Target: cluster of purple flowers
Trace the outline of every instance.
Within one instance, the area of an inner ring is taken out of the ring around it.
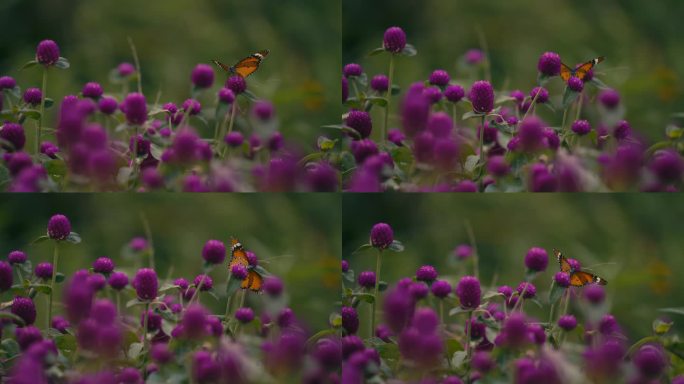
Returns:
[[[564,383],[571,366],[575,381],[606,382],[611,379],[620,382],[678,382],[684,379],[670,363],[678,358],[668,349],[678,342],[676,335],[668,333],[672,323],[667,320],[660,321],[662,328],[654,327],[654,335],[630,346],[628,337],[604,303],[606,293],[602,285],[591,284],[581,288],[570,286],[568,273],[560,272],[555,275],[549,296],[550,315],[542,319],[536,318],[524,305],[526,301],[537,301],[542,294],[531,281],[522,281],[515,289],[508,286],[484,287],[476,276],[441,276],[435,267],[428,265],[418,267],[415,276],[401,278],[372,301],[364,300],[368,285],[381,277],[372,272],[361,272],[356,282],[348,278],[354,274],[348,261],[342,260],[343,278],[350,284],[342,295],[343,361],[342,381],[353,383],[383,381],[445,383],[487,382],[492,381],[523,383]],[[547,270],[549,260],[547,250],[532,246],[523,257],[528,279],[534,279]],[[382,322],[371,330],[358,314],[365,310],[365,302],[382,301]],[[459,245],[455,254],[461,262],[472,255],[471,246]],[[580,270],[579,264],[574,260],[569,260],[574,270]]]

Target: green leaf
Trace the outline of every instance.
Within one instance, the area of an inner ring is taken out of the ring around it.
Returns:
[[[495,101],[495,105],[497,105],[505,103],[511,101],[516,101],[516,99],[510,96],[503,95],[505,96],[499,96]]]
[[[69,60],[64,57],[60,57],[54,66],[57,68],[62,69],[68,69],[70,66]]]
[[[646,150],[646,154],[650,156],[659,150],[664,149],[670,148],[673,144],[672,142],[668,140],[669,141],[664,141],[658,142],[652,145]]]
[[[472,173],[475,171],[478,165],[480,160],[478,155],[469,155],[466,159],[464,166],[464,168],[467,172]]]
[[[145,305],[147,303],[142,301],[140,301],[137,297],[126,302],[126,308],[128,308],[141,305]]]
[[[226,295],[227,297],[231,297],[240,287],[241,281],[235,278],[230,277],[228,284],[226,286]]]
[[[579,96],[581,92],[576,92],[572,90],[568,87],[565,87],[564,93],[562,99],[562,105],[563,109],[567,109]]]
[[[34,284],[30,287],[38,292],[48,295],[52,292],[52,288],[49,285],[45,284]]]
[[[35,244],[43,242],[50,239],[46,234],[35,239],[31,242],[31,244]]]
[[[601,89],[611,89],[611,87],[610,87],[601,81],[599,78],[595,77],[590,81],[590,82],[596,86]]]
[[[355,275],[354,271],[350,269],[347,272],[343,272],[342,275],[344,279],[352,283],[356,282],[355,281]]]
[[[368,56],[375,56],[380,54],[384,52],[386,52],[384,48],[385,47],[374,48],[370,53],[369,51]]]
[[[473,310],[461,308],[460,306],[458,307],[452,308],[448,313],[449,316],[452,316],[460,314],[465,313],[471,312]]]
[[[66,175],[67,171],[67,167],[65,161],[60,159],[52,159],[44,163],[44,166],[49,176],[50,176],[54,179],[63,179]]]
[[[400,241],[396,240],[395,240],[389,245],[388,249],[394,252],[398,252],[396,253],[402,252],[405,250],[404,246]]]
[[[456,368],[460,368],[465,362],[467,355],[466,351],[459,351],[454,353],[452,358],[451,359],[451,366]]]
[[[57,283],[61,283],[65,280],[65,276],[64,273],[57,272],[55,276],[55,282]]]
[[[410,44],[406,44],[404,48],[400,53],[401,55],[411,57],[417,55],[417,50],[414,46]]]
[[[329,320],[330,325],[335,328],[340,328],[342,325],[342,318],[340,314],[338,313],[334,313],[330,315]]]
[[[40,115],[41,117],[40,111],[27,109],[29,110],[22,110],[21,113],[25,116],[31,119],[36,120],[40,120]]]
[[[386,107],[387,105],[387,99],[383,97],[379,96],[369,96],[365,99],[371,103],[371,104],[380,106],[381,107]]]
[[[660,308],[659,311],[669,313],[684,315],[684,307],[679,307],[677,308],[671,307],[667,308]]]
[[[401,87],[397,84],[392,84],[391,91],[391,95],[398,95],[401,91]]]
[[[31,60],[27,62],[19,69],[20,71],[34,66],[39,64],[37,60]]]
[[[5,352],[7,358],[10,358],[16,356],[20,353],[20,347],[18,343],[13,339],[4,339],[1,344],[2,348]]]
[[[135,342],[130,345],[127,354],[130,359],[136,359],[140,354],[143,348],[143,343]]]
[[[397,344],[391,343],[384,343],[376,346],[375,348],[378,352],[380,356],[384,360],[395,360],[399,359],[400,355],[399,349]]]
[[[462,117],[462,120],[465,120],[473,118],[481,118],[483,114],[478,112],[473,111],[469,111],[469,112],[464,113]]]
[[[10,319],[18,323],[23,325],[25,323],[23,319],[13,313],[4,311],[0,311],[0,318],[3,318]]]
[[[538,82],[539,86],[544,86],[548,81],[552,77],[542,73],[538,73],[537,80],[537,84]]]
[[[45,108],[50,108],[53,104],[54,106],[54,100],[50,98],[45,98],[44,100],[44,104]]]
[[[364,244],[358,248],[354,251],[351,253],[354,254],[370,249],[374,247],[370,244]]]
[[[491,299],[495,297],[500,297],[498,296],[504,297],[504,295],[498,292],[494,291],[490,291],[490,292],[485,293],[481,299],[485,301]]]
[[[672,326],[674,322],[670,321],[667,322],[660,319],[655,319],[652,326],[653,328],[654,333],[658,335],[662,335],[668,332]]]
[[[327,336],[336,334],[337,330],[335,329],[325,329],[316,333],[310,337],[307,341],[307,345],[311,346],[317,342],[318,340]]]
[[[70,334],[60,334],[55,337],[55,343],[58,349],[66,355],[65,351],[70,353],[75,351],[77,347],[77,342],[75,336]]]
[[[357,298],[362,301],[364,301],[371,304],[374,303],[375,299],[375,297],[370,293],[355,293],[351,295]]]
[[[378,288],[379,292],[381,292],[385,291],[388,287],[388,283],[384,281],[380,281],[378,284]]]
[[[681,138],[681,137],[684,132],[684,128],[671,124],[666,127],[666,136],[670,139],[675,140]]]
[[[317,146],[321,151],[326,152],[333,149],[337,140],[332,140],[324,136],[319,136],[317,142]]]
[[[559,300],[563,295],[565,292],[566,288],[560,286],[553,281],[551,289],[549,293],[549,304],[553,304]]]
[[[71,232],[65,241],[72,244],[78,244],[82,242],[81,238],[79,234],[75,232]]]

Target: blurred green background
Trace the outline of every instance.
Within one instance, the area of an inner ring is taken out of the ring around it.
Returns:
[[[64,71],[52,71],[48,87],[48,98],[78,93],[87,81],[96,81],[102,84],[106,93],[118,93],[121,88],[108,83],[109,71],[123,61],[134,62],[126,37],[131,37],[136,46],[142,67],[143,89],[151,103],[160,91],[162,100],[180,103],[190,96],[190,74],[195,65],[216,58],[230,65],[258,50],[269,49],[271,54],[248,80],[249,87],[257,96],[274,102],[281,129],[287,137],[298,138],[313,147],[319,126],[339,119],[340,80],[335,68],[339,68],[341,60],[340,37],[340,1],[291,0],[275,1],[261,0],[240,1],[200,0],[141,1],[131,0],[114,1],[100,0],[39,0],[35,1],[3,0],[0,4],[0,23],[4,32],[0,35],[0,75],[13,75],[22,87],[40,87],[41,73],[37,68],[17,72],[23,64],[34,57],[38,42],[49,37],[60,45],[62,55],[71,61],[71,69]],[[212,91],[200,99],[205,109],[213,106],[215,92],[225,83],[225,73],[216,71],[217,76]]]
[[[80,233],[84,242],[78,245],[65,244],[60,255],[59,270],[69,275],[78,269],[89,268],[97,257],[108,256],[114,260],[118,269],[126,271],[132,278],[136,265],[147,265],[147,261],[127,259],[125,250],[131,238],[145,235],[141,214],[147,217],[154,241],[156,269],[160,277],[184,277],[191,281],[202,271],[202,247],[208,239],[217,239],[229,243],[230,236],[236,236],[246,248],[256,253],[262,266],[284,280],[292,307],[299,319],[314,329],[324,328],[339,296],[339,269],[341,242],[339,198],[331,194],[282,194],[260,195],[218,194],[195,195],[181,194],[67,194],[56,196],[6,195],[0,202],[0,251],[3,260],[12,249],[25,250],[34,265],[41,261],[52,261],[52,243],[46,242],[30,245],[35,238],[45,234],[47,222],[53,214],[62,213],[71,219],[73,231]],[[225,265],[217,266],[211,274],[220,301],[204,295],[201,301],[216,313],[223,313],[226,301],[222,296],[228,274],[227,259]],[[260,295],[249,294],[246,302],[258,309],[261,302]],[[38,301],[39,315],[43,313],[43,301]]]
[[[472,274],[472,267],[455,261],[453,250],[460,243],[470,243],[465,223],[470,222],[480,255],[479,272],[483,285],[509,285],[515,288],[523,280],[525,271],[524,258],[528,249],[534,246],[545,248],[550,256],[548,269],[534,281],[542,301],[546,300],[551,281],[558,268],[551,249],[560,249],[568,257],[579,259],[584,268],[590,268],[609,282],[606,288],[611,311],[632,338],[650,334],[652,320],[665,314],[657,308],[683,306],[677,292],[684,292],[684,282],[680,277],[684,270],[683,241],[680,228],[684,210],[679,195],[620,194],[615,195],[580,194],[480,196],[436,194],[426,195],[344,195],[343,199],[343,256],[356,272],[376,269],[374,251],[352,254],[359,246],[368,242],[370,229],[376,222],[386,222],[393,227],[396,239],[404,242],[405,252],[384,255],[381,275],[383,280],[394,283],[401,277],[414,276],[417,268],[426,264],[434,265],[442,277],[454,284],[465,274]],[[534,305],[525,305],[526,309],[545,321],[548,317],[548,304],[542,312]],[[682,316],[670,315],[679,331],[684,330]]]
[[[575,1],[571,0],[542,1],[534,0],[504,1],[382,0],[373,1],[343,0],[343,63],[360,62],[370,76],[388,71],[388,59],[386,54],[368,58],[366,53],[382,45],[383,31],[390,26],[401,26],[406,32],[408,42],[417,47],[418,55],[410,58],[402,57],[397,60],[395,75],[399,85],[404,87],[415,81],[426,80],[434,69],[443,68],[468,87],[475,78],[481,79],[484,74],[470,74],[457,64],[468,49],[481,47],[479,30],[486,41],[490,56],[492,81],[496,89],[521,89],[527,93],[535,86],[538,58],[545,50],[558,52],[566,64],[571,65],[602,55],[607,59],[596,68],[597,77],[621,92],[627,111],[626,117],[635,129],[651,139],[663,137],[665,127],[674,112],[682,112],[684,103],[684,52],[681,48],[681,38],[684,34],[681,18],[684,13],[684,2],[673,0],[650,2],[638,0]],[[561,80],[555,79],[546,85],[553,95],[560,95],[562,89]],[[559,124],[562,110],[555,119]]]

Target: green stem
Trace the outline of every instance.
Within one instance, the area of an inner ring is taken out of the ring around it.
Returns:
[[[388,117],[390,112],[391,98],[393,78],[394,66],[394,54],[390,54],[388,81],[387,99],[387,103],[385,108],[384,123],[382,127],[381,134],[381,138],[380,143],[384,144],[386,139],[386,135],[388,128]]]
[[[224,317],[224,322],[228,323],[229,312],[230,314],[230,309],[232,298],[235,295],[233,294],[227,297],[225,312]],[[231,277],[232,279],[232,274],[229,273],[227,284],[228,285],[230,285]]]
[[[247,294],[247,290],[245,289],[243,289],[241,294],[241,298],[240,303],[238,308],[242,308],[244,305],[245,299]]]
[[[203,283],[205,279],[206,274],[207,273],[203,274],[198,285],[197,285],[196,289],[188,303],[188,307],[189,306],[194,302],[195,298],[199,296],[199,293],[203,285]]]
[[[47,81],[48,67],[44,67],[43,70],[42,82],[42,86],[41,90],[42,94],[40,106],[40,114],[39,121],[37,129],[35,147],[35,152],[36,156],[39,152],[42,135],[42,128],[44,119],[45,107],[45,101],[47,93]]]
[[[523,121],[524,121],[530,111],[535,105],[538,97],[541,92],[539,91],[538,91],[532,100],[528,109],[523,116],[524,117],[520,120]]]
[[[470,365],[472,350],[470,347],[471,339],[472,320],[472,316],[473,310],[469,311],[468,312],[466,335],[466,346],[465,344],[466,352],[466,359],[467,365],[466,382],[470,382]]]
[[[59,245],[60,244],[56,243],[54,248],[53,257],[53,272],[51,280],[50,291],[48,303],[48,312],[46,329],[50,329],[52,322],[52,305],[54,293],[54,288],[56,280],[56,277],[58,269],[59,249]]]
[[[118,313],[120,317],[121,316],[121,312],[120,307],[121,307],[120,302],[120,291],[117,290],[115,293],[116,299],[117,311],[117,315]]]
[[[378,299],[379,288],[381,265],[381,261],[382,251],[378,250],[376,261],[376,268],[375,272],[376,278],[374,290],[374,299],[372,305],[371,317],[371,321],[369,333],[370,337],[374,337],[375,328],[376,306]]]
[[[483,149],[484,141],[484,137],[485,123],[486,115],[483,114],[481,119],[481,123],[479,139],[480,164],[481,167],[484,167],[484,153]]]
[[[452,119],[454,126],[455,127],[457,123],[457,112],[456,103],[452,103]]]
[[[583,92],[580,92],[580,94],[577,103],[577,107],[576,116],[575,120],[579,120],[581,112],[583,101]]]
[[[473,251],[473,262],[474,276],[479,279],[479,256],[475,237],[474,232],[471,225],[469,221],[465,221],[465,225],[471,247]]]
[[[563,118],[561,126],[561,132],[564,133],[565,133],[565,126],[567,117],[568,109],[570,108],[565,108],[563,116]]]
[[[225,137],[226,135],[231,133],[233,128],[234,121],[234,117],[236,113],[237,105],[237,99],[232,104],[230,113],[225,115],[222,125],[222,129],[221,138]],[[224,158],[225,156],[227,145],[222,139],[220,142],[221,150],[220,152],[221,158]],[[227,132],[224,130],[228,119],[228,128]]]

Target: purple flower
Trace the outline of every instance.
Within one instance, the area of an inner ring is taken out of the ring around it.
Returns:
[[[126,117],[127,122],[132,125],[140,125],[144,124],[147,119],[147,109],[146,100],[144,95],[140,93],[129,93],[124,100],[120,106]]]
[[[89,82],[84,85],[82,92],[83,97],[94,99],[97,99],[101,97],[103,93],[103,91],[102,87],[99,83],[95,82]]]
[[[201,274],[197,276],[196,276],[193,282],[195,286],[195,287],[199,288],[200,291],[207,291],[212,289],[213,287],[213,281],[211,277],[205,274]]]
[[[272,133],[268,140],[268,147],[271,152],[276,152],[283,148],[284,144],[284,139],[282,133],[278,131]]]
[[[614,316],[609,314],[605,314],[599,321],[598,329],[601,334],[609,336],[620,332],[620,328],[618,323]]]
[[[248,274],[248,270],[247,269],[244,265],[240,264],[236,264],[231,267],[231,275],[235,278],[239,280],[242,280],[246,278]]]
[[[430,111],[430,103],[423,91],[422,84],[418,83],[413,85],[412,85],[403,100],[400,109],[401,109],[402,123],[404,131],[410,138],[416,135],[416,134],[425,130]],[[420,87],[420,90],[412,91],[415,88]]]
[[[573,76],[569,78],[567,83],[570,90],[576,92],[582,92],[584,86],[584,82],[580,79],[574,76]]]
[[[487,165],[487,169],[488,173],[495,177],[500,178],[506,176],[510,171],[510,167],[507,163],[504,156],[493,156],[489,158]]]
[[[436,85],[442,87],[447,86],[450,80],[450,77],[446,70],[438,69],[433,71],[429,78],[429,83],[433,85]]]
[[[472,256],[473,254],[473,249],[470,245],[466,244],[460,244],[455,248],[454,253],[459,260],[464,260]]]
[[[534,99],[536,96],[536,103],[541,104],[546,103],[548,100],[549,96],[548,92],[545,88],[541,87],[534,87],[530,93],[530,98]]]
[[[355,110],[351,110],[348,114],[345,120],[346,125],[351,128],[358,132],[359,136],[363,139],[367,138],[370,134],[372,130],[372,123],[370,115],[368,112]]]
[[[34,302],[30,298],[24,297],[15,297],[12,303],[11,308],[11,313],[23,319],[24,325],[31,325],[35,322],[36,316],[36,310]]]
[[[564,272],[557,272],[554,277],[554,279],[557,285],[564,288],[569,286],[570,284],[570,278],[568,273]]]
[[[175,159],[182,163],[186,163],[194,161],[197,159],[197,143],[199,138],[195,132],[189,128],[187,129],[183,129],[177,132],[172,144],[172,147]]]
[[[519,138],[519,147],[525,152],[534,152],[543,149],[545,136],[544,131],[544,124],[542,120],[534,116],[528,116],[521,123],[517,137]]]
[[[264,281],[263,288],[266,293],[272,297],[276,297],[281,295],[284,288],[282,280],[277,277],[273,276],[268,276]]]
[[[479,49],[470,49],[464,55],[466,63],[467,63],[471,65],[475,65],[480,63],[484,60],[485,56],[485,55],[483,51]]]
[[[238,95],[246,91],[247,87],[247,83],[243,77],[239,75],[232,75],[226,80],[225,87],[229,89],[236,95]]]
[[[165,364],[171,361],[173,357],[173,354],[166,343],[154,343],[150,350],[150,355],[152,360],[160,364]]]
[[[108,280],[109,285],[115,290],[119,291],[126,287],[128,285],[129,279],[127,275],[125,273],[121,272],[113,272],[110,276]]]
[[[87,283],[93,290],[98,291],[104,289],[107,283],[107,281],[105,277],[101,274],[93,274],[88,276]]]
[[[448,85],[444,91],[444,95],[445,97],[449,102],[456,103],[463,99],[464,95],[465,97],[465,92],[463,88],[459,85]]]
[[[346,78],[351,77],[357,77],[362,75],[363,71],[362,66],[356,63],[349,63],[344,66],[343,70],[343,74]]]
[[[252,114],[260,120],[265,121],[271,120],[274,114],[275,110],[273,104],[267,101],[258,101],[253,104],[252,110]]]
[[[495,368],[496,364],[488,352],[478,351],[473,355],[472,360],[472,364],[475,369],[480,372],[485,373]]]
[[[407,325],[413,314],[415,302],[413,297],[408,293],[408,287],[397,286],[386,293],[383,302],[383,306],[384,322],[393,333],[397,334]]]
[[[595,305],[601,304],[605,298],[605,291],[601,285],[595,284],[591,284],[586,286],[584,290],[584,297],[591,303]]]
[[[659,346],[648,344],[642,346],[635,355],[633,359],[634,363],[640,374],[646,378],[653,379],[660,377],[663,372],[668,365],[668,360]]]
[[[620,94],[616,91],[612,89],[606,89],[608,90],[603,90],[599,93],[598,98],[599,102],[607,109],[614,109],[619,105],[620,101]]]
[[[442,98],[443,96],[441,91],[438,87],[434,86],[432,86],[424,89],[423,93],[431,104],[435,104],[439,102]]]
[[[520,313],[512,313],[506,320],[503,325],[501,334],[503,343],[508,346],[513,348],[521,346],[525,344],[529,341],[528,332],[529,332],[525,316]]]
[[[341,263],[341,269],[343,273],[344,273],[348,272],[349,268],[349,262],[346,260],[342,260]]]
[[[158,280],[156,272],[152,269],[148,268],[143,268],[138,270],[133,281],[132,285],[135,289],[139,299],[147,301],[152,300],[156,298],[158,293]]]
[[[237,131],[233,131],[225,136],[224,140],[229,146],[234,148],[242,145],[244,141],[244,137],[243,137],[242,133],[241,133]]]
[[[394,236],[392,228],[388,224],[384,223],[376,223],[372,228],[370,234],[370,241],[372,246],[379,249],[386,249],[391,245],[394,240]]]
[[[41,332],[37,327],[31,325],[15,329],[15,334],[16,340],[19,345],[21,350],[26,352],[31,346],[42,341],[43,340]],[[42,368],[42,360],[41,364],[38,368]],[[27,358],[31,358],[30,356]]]
[[[537,67],[538,71],[544,75],[549,76],[555,76],[560,73],[561,65],[561,58],[557,53],[553,52],[545,52],[540,56]]]
[[[357,140],[351,143],[351,150],[358,165],[359,164],[363,164],[366,159],[374,155],[378,154],[378,150],[377,146],[373,140],[367,139]]]
[[[88,277],[89,275],[87,270],[80,270],[75,273],[65,286],[63,297],[64,304],[69,321],[73,323],[78,323],[89,315],[90,310],[94,293],[93,289],[88,283]]]
[[[193,339],[205,336],[207,332],[207,328],[206,328],[208,312],[202,305],[196,303],[189,306],[184,313],[181,322],[183,329],[183,333],[187,338]]]
[[[330,371],[335,371],[340,367],[342,360],[342,350],[341,343],[339,340],[328,338],[324,338],[317,342],[313,352],[314,357],[325,370]]]
[[[474,83],[470,89],[468,97],[472,104],[474,111],[478,113],[488,113],[492,111],[494,104],[494,91],[491,85],[488,81],[481,80]]]
[[[348,334],[354,334],[358,331],[359,325],[359,320],[358,315],[356,311],[353,307],[342,307],[341,312],[342,322],[342,326],[347,333]]]
[[[254,319],[254,313],[252,309],[248,307],[241,307],[236,310],[235,314],[235,318],[240,322],[244,324],[246,324],[250,322]]]
[[[574,329],[577,325],[577,321],[574,315],[562,315],[558,320],[558,326],[566,331],[570,331]]]
[[[675,151],[669,150],[664,150],[656,153],[653,158],[649,166],[651,170],[662,183],[673,183],[681,180],[684,169],[684,162],[680,156]]]
[[[0,90],[9,89],[14,89],[16,86],[16,80],[13,78],[9,76],[3,76],[1,77],[0,78]]]
[[[26,262],[27,258],[26,254],[22,251],[18,250],[13,250],[15,251],[11,251],[8,255],[8,260],[10,264],[23,264]]]
[[[4,140],[11,145],[2,144],[2,148],[3,148],[9,151],[19,151],[23,149],[25,144],[25,133],[23,128],[20,124],[7,122],[0,128],[0,138]]]
[[[436,280],[438,274],[436,269],[430,265],[425,265],[418,268],[416,272],[416,279],[419,281],[423,281],[429,284],[435,280]]]
[[[213,264],[219,264],[223,262],[225,258],[226,254],[226,248],[223,242],[216,240],[208,240],[205,244],[202,250],[202,256],[204,260],[208,263]]]
[[[530,165],[529,173],[529,177],[528,175],[530,185],[528,187],[531,191],[536,192],[553,192],[557,190],[558,186],[558,182],[555,176],[551,174],[545,165],[540,163]]]
[[[364,271],[360,273],[359,272],[358,281],[359,285],[365,288],[371,288],[375,287],[376,281],[376,276],[374,272],[370,271]]]
[[[385,92],[388,90],[389,86],[389,80],[387,76],[383,75],[375,75],[371,80],[370,84],[372,89],[378,92]]]
[[[548,264],[548,255],[545,249],[537,247],[531,247],[528,251],[525,257],[525,264],[528,269],[534,271],[544,271]]]
[[[473,276],[464,276],[459,281],[456,288],[456,294],[459,298],[461,307],[465,309],[475,309],[480,305],[481,299],[481,289],[479,280]]]
[[[477,192],[478,191],[478,187],[476,183],[470,180],[464,180],[460,182],[454,187],[454,192],[471,193]]]
[[[60,332],[66,335],[67,331],[67,330],[70,326],[69,322],[64,317],[60,316],[53,316],[51,327],[58,330]]]
[[[23,98],[24,102],[31,105],[39,105],[42,99],[42,93],[41,89],[37,88],[27,88],[24,93]]]
[[[191,76],[191,80],[195,87],[200,88],[207,88],[211,87],[214,81],[214,71],[212,67],[206,64],[197,64],[192,71]]]
[[[190,116],[198,115],[201,111],[201,104],[196,100],[191,98],[185,100],[182,105],[182,109],[187,112]]]
[[[406,34],[401,28],[397,27],[390,27],[385,31],[383,39],[383,46],[386,51],[393,53],[399,53],[405,48],[406,44]]]
[[[516,289],[519,295],[526,299],[534,298],[536,295],[536,288],[532,283],[528,282],[521,282],[517,288],[518,289]]]
[[[47,233],[50,238],[56,240],[66,240],[71,232],[71,225],[69,219],[65,216],[60,214],[56,214],[51,217],[48,223],[47,229]]]
[[[219,90],[218,94],[218,98],[220,102],[227,104],[232,104],[235,100],[235,95],[232,90],[229,89],[225,87],[224,87]]]
[[[431,291],[434,296],[439,298],[442,299],[448,296],[452,289],[451,285],[448,282],[444,280],[436,280],[431,286]]]
[[[443,112],[436,112],[431,115],[427,123],[427,127],[432,134],[436,137],[443,138],[450,137],[452,133],[453,127],[453,122],[450,116]]]
[[[34,270],[35,275],[39,278],[44,279],[42,280],[47,280],[52,278],[54,271],[53,265],[51,263],[47,262],[43,262],[37,264]]]
[[[106,96],[99,99],[98,104],[99,111],[104,114],[109,115],[113,114],[116,110],[118,106],[117,100],[112,97],[110,97]]]
[[[93,264],[93,269],[95,272],[104,274],[108,274],[112,272],[114,268],[114,263],[110,258],[106,257],[99,257]]]
[[[132,238],[128,245],[133,251],[137,252],[141,252],[147,249],[148,247],[148,240],[143,237],[136,237]]]
[[[334,192],[338,190],[338,174],[336,170],[326,162],[319,162],[307,169],[307,183],[312,191],[317,192]]]
[[[131,76],[129,75],[133,74],[136,70],[132,63],[125,62],[123,62],[118,65],[117,70],[119,76],[124,77]]]
[[[38,45],[36,51],[36,60],[41,64],[46,66],[51,66],[57,63],[60,57],[60,51],[58,45],[52,40],[42,40]]]
[[[571,127],[572,131],[578,135],[582,136],[588,134],[591,130],[591,126],[587,120],[578,120],[574,121]]]

